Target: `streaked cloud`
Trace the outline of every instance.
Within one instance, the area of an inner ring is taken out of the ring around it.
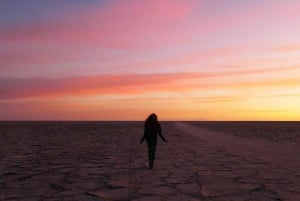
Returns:
[[[239,79],[239,76],[245,75],[249,78],[256,74],[267,73],[278,73],[280,74],[295,68],[291,68],[286,68],[256,69],[245,71],[206,72],[200,73],[187,73],[139,74],[102,75],[88,76],[66,77],[61,77],[57,78],[53,77],[43,78],[4,78],[0,79],[0,98],[14,98],[18,97],[45,96],[62,96],[66,95],[81,96],[85,95],[89,96],[105,94],[126,94],[172,91],[176,92],[185,91],[191,91],[199,89],[206,90],[213,88],[238,88],[277,87],[295,87],[300,86],[300,80],[297,76],[293,78],[291,77],[281,77],[269,79]]]
[[[226,1],[168,0],[155,1],[147,0],[135,1],[131,0],[117,1],[74,1],[62,2],[27,0],[17,5],[8,1],[3,1],[0,10],[4,16],[0,19],[0,119],[97,119],[113,119],[117,116],[122,120],[140,120],[149,113],[155,111],[164,119],[249,120],[295,120],[300,117],[295,111],[299,111],[300,76],[300,28],[299,24],[300,14],[300,1],[240,1],[230,0]]]
[[[95,45],[114,48],[124,48],[153,47],[155,44],[161,46],[165,44],[177,42],[178,37],[172,38],[175,36],[185,34],[181,32],[177,32],[177,24],[183,20],[193,7],[192,1],[172,1],[168,0],[156,1],[144,0],[146,1],[112,1],[104,5],[90,5],[74,7],[68,10],[64,13],[59,13],[59,18],[55,17],[45,22],[35,22],[22,25],[4,26],[0,32],[0,42],[19,43],[21,42],[32,43],[52,44],[51,43],[61,44]]]

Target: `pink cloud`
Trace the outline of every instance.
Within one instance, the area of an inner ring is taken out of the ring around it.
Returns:
[[[154,61],[156,60],[146,62],[136,63],[132,63],[125,65],[126,69],[137,70],[141,68],[162,69],[160,68],[171,66],[178,66],[182,65],[182,66],[190,64],[197,64],[203,61],[206,61],[216,57],[223,57],[229,54],[240,52],[241,51],[237,48],[218,48],[214,49],[207,49],[202,51],[190,53],[191,54],[185,54],[168,58],[164,58],[159,60]]]
[[[254,30],[259,28],[263,29],[277,26],[274,22],[282,24],[288,22],[292,22],[299,17],[300,4],[297,2],[288,3],[276,2],[271,5],[267,4],[253,4],[249,7],[219,14],[203,12],[202,5],[199,1],[191,0],[184,1],[174,0],[167,0],[157,1],[145,0],[143,1],[119,1],[111,2],[107,5],[103,6],[73,8],[62,15],[49,21],[42,23],[33,23],[20,26],[6,27],[2,27],[0,31],[0,42],[15,42],[71,44],[84,45],[96,45],[104,47],[117,48],[149,48],[153,47],[157,48],[172,45],[184,44],[188,43],[192,44],[193,38],[197,41],[206,40],[213,33],[238,34],[240,38],[247,37],[244,32],[251,32],[254,38],[259,30]],[[265,34],[270,34],[267,30]]]
[[[0,32],[0,42],[11,42],[52,43],[63,43],[88,44],[112,47],[135,47],[160,45],[163,37],[168,44],[168,38],[172,38],[172,35],[177,35],[176,31],[176,27],[188,14],[192,8],[192,1],[174,1],[168,0],[156,1],[146,0],[144,1],[118,1],[105,6],[77,8],[64,14],[61,19],[57,19],[43,23],[36,23],[15,27],[9,27],[3,28]]]
[[[0,54],[0,65],[2,66],[1,70],[8,69],[6,70],[16,69],[20,69],[24,68],[24,64],[29,64],[33,65],[40,64],[57,64],[67,62],[80,62],[85,61],[85,66],[94,61],[101,61],[102,63],[105,61],[113,61],[116,59],[126,61],[126,55],[110,54],[104,52],[103,54],[96,54],[96,50],[92,48],[85,48],[81,47],[79,48],[75,46],[73,48],[55,47],[46,47],[34,48],[18,48],[10,49],[6,50]],[[124,69],[131,71],[136,70],[143,68],[160,69],[161,67],[175,65],[183,65],[190,64],[212,59],[216,57],[220,58],[239,53],[244,52],[246,48],[238,47],[229,47],[227,48],[220,48],[208,49],[201,51],[169,58],[166,58],[158,60],[154,60],[146,62],[141,62],[137,63],[129,62],[113,67]]]
[[[48,47],[16,48],[9,48],[4,51],[0,51],[0,62],[1,70],[21,69],[28,64],[36,68],[35,64],[36,65],[52,65],[64,63],[85,62],[85,65],[88,65],[93,62],[97,61],[106,62],[113,61],[117,55],[118,59],[123,59],[124,56],[116,54],[106,53],[102,51],[96,50],[92,48],[79,48],[75,46],[73,47],[66,47],[56,46],[58,47],[46,46]],[[40,66],[35,70],[39,70]]]
[[[289,63],[286,58],[268,56],[277,52],[272,49],[271,48],[271,52],[268,48],[261,50],[257,46],[253,47],[245,46],[232,46],[234,47],[229,47],[211,48],[193,52],[186,54],[175,55],[170,57],[144,62],[136,62],[126,63],[122,65],[114,66],[121,69],[126,69],[132,71],[137,71],[141,69],[149,69],[158,71],[168,68],[173,70],[171,71],[177,71],[184,68],[186,70],[189,64],[193,66],[191,68],[193,72],[199,72],[204,69],[211,68],[216,70],[220,67],[226,69],[232,69],[227,72],[223,72],[228,75],[232,74],[237,74],[237,75],[254,73],[278,71],[293,70],[298,69],[298,66],[294,66]],[[264,57],[260,57],[259,54],[265,54],[268,53],[269,55],[265,55]],[[260,70],[257,66],[263,67]],[[289,48],[295,49],[295,46]]]
[[[209,23],[204,23],[206,29],[216,30],[220,28],[222,30],[231,30],[235,28],[240,28],[251,31],[251,33],[255,33],[260,32],[265,28],[274,27],[278,26],[278,23],[282,24],[283,23],[287,25],[291,22],[292,24],[299,16],[300,3],[298,1],[286,2],[276,1],[278,2],[260,2],[251,4],[247,4],[247,7],[233,7],[232,10],[228,10],[221,13],[216,14],[212,14],[209,18]],[[254,27],[263,29],[261,30],[253,30]]]

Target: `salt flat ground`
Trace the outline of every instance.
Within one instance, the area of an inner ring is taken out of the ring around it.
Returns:
[[[157,155],[153,170],[148,169],[146,144],[139,144],[143,131],[143,122],[0,122],[0,201],[12,200],[39,201],[49,200],[88,201],[115,200],[123,201],[127,200],[154,201],[160,200],[197,201],[258,201],[285,200],[296,201],[300,200],[300,139],[300,123],[254,123],[244,124],[215,122],[211,123],[183,122],[185,123],[167,122],[162,123],[163,132],[169,143],[164,143],[159,139],[157,150]]]

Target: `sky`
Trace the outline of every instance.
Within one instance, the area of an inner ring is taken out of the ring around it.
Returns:
[[[0,120],[143,120],[151,113],[155,112],[160,120],[300,120],[300,0],[162,0],[158,1],[146,0],[1,0],[0,5]]]

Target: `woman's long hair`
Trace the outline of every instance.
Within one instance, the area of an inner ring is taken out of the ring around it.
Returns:
[[[157,115],[155,113],[151,113],[153,114],[149,115],[145,121],[145,128],[154,128],[158,126],[158,124]]]

